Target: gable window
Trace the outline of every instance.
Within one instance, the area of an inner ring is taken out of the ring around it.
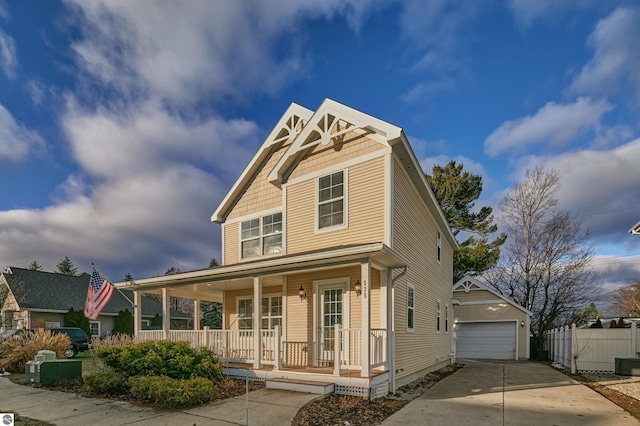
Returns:
[[[274,329],[276,325],[282,325],[282,296],[271,296],[262,298],[261,313],[261,329]]]
[[[318,179],[318,229],[322,229],[345,225],[345,196],[344,185],[345,171],[340,171],[329,175],[323,176]]]
[[[440,333],[441,329],[441,301],[439,300],[437,300],[436,305],[436,332],[439,333]]]
[[[448,333],[449,327],[449,305],[447,304],[445,304],[445,333]]]
[[[414,331],[415,311],[415,287],[411,284],[407,283],[407,331]]]
[[[241,256],[243,259],[267,255],[277,254],[282,252],[282,212],[271,214],[245,221],[241,223]]]
[[[437,261],[440,262],[441,260],[441,235],[440,231],[437,231]]]
[[[238,317],[237,322],[239,330],[249,330],[253,328],[253,313],[252,298],[244,298],[242,299],[238,299]]]

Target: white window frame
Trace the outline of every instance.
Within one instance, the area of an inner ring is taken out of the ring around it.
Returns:
[[[437,246],[437,260],[439,264],[441,261],[441,255],[442,239],[440,230],[437,230],[436,240]]]
[[[441,332],[441,314],[442,316],[441,307],[441,300],[437,298],[436,305],[436,333],[440,334]]]
[[[146,326],[148,328],[150,325],[150,320],[146,319],[142,319],[141,322],[141,329]]]
[[[280,326],[282,327],[284,315],[283,317],[283,294],[270,294],[262,295],[262,299],[269,299],[268,300],[268,313],[266,316],[262,311],[262,300],[261,301],[260,310],[261,314],[260,321],[260,329],[265,330],[274,329],[272,322],[273,319],[280,319]],[[280,315],[272,315],[271,310],[271,299],[278,298],[280,299]],[[269,327],[265,329],[262,325],[262,320],[267,319],[269,323]]]
[[[91,337],[95,336],[100,337],[101,335],[101,322],[99,321],[89,321],[89,325],[90,331],[92,331],[93,333],[92,325],[97,325],[98,335],[91,333]]]
[[[415,322],[416,318],[415,313],[415,287],[412,283],[407,283],[407,295],[406,300],[407,314],[406,312],[407,318],[407,332],[414,332],[415,328]],[[410,300],[410,293],[413,296]]]
[[[447,304],[445,304],[445,319],[444,317],[445,323],[445,334],[448,334],[449,330],[449,305]]]
[[[315,179],[315,202],[314,206],[315,212],[315,233],[324,233],[348,228],[348,169],[345,168],[331,171],[323,174]],[[322,204],[331,203],[341,199],[343,203],[343,219],[341,224],[320,228],[320,216],[319,212],[321,203],[319,198],[320,186],[320,179],[333,175],[337,173],[343,173],[343,192],[341,197],[337,197],[332,199],[323,201]]]
[[[239,259],[246,261],[247,260],[251,260],[262,257],[269,257],[282,255],[284,251],[284,216],[282,210],[277,210],[279,211],[264,212],[259,216],[248,218],[239,222],[238,236],[239,238]],[[281,214],[280,223],[280,231],[273,232],[266,234],[264,232],[264,221],[266,217],[276,215]],[[280,252],[265,254],[264,246],[266,238],[281,235],[280,248]],[[242,238],[242,228],[243,224],[254,220],[258,220],[258,235],[248,238]],[[259,254],[255,256],[244,257],[243,248],[243,243],[257,239],[259,243]]]
[[[236,298],[236,316],[237,314],[236,323],[236,329],[241,331],[244,330],[253,330],[253,296],[241,296]],[[246,317],[240,317],[240,301],[250,300],[251,304],[251,309],[249,310],[250,316]],[[240,328],[241,322],[245,323],[243,322],[247,320],[251,320],[251,327],[247,328]]]

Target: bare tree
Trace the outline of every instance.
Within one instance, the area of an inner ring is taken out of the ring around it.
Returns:
[[[621,288],[613,295],[613,300],[610,306],[610,310],[617,314],[615,315],[632,317],[633,316],[640,316],[640,281],[639,281]]]
[[[525,179],[514,186],[503,199],[501,204],[502,210],[503,229],[507,230],[509,237],[503,249],[499,266],[485,275],[489,282],[498,290],[532,312],[531,332],[540,340],[544,331],[569,320],[587,303],[594,298],[595,292],[599,287],[599,279],[591,264],[593,250],[588,241],[589,232],[582,229],[582,223],[577,216],[559,209],[556,195],[560,186],[559,173],[554,170],[538,168],[526,172]]]

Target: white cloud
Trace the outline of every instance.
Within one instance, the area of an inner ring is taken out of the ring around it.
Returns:
[[[611,92],[625,84],[630,84],[635,91],[637,101],[640,102],[640,57],[638,53],[640,44],[640,8],[618,8],[608,16],[600,21],[588,39],[588,44],[595,50],[594,55],[590,62],[586,64],[575,78],[570,89],[576,93],[599,94],[605,94]]]
[[[484,142],[484,151],[491,156],[496,156],[506,151],[524,151],[527,147],[537,144],[543,144],[548,146],[557,147],[565,145],[578,136],[597,127],[603,114],[611,110],[612,106],[604,100],[594,101],[589,98],[580,98],[572,104],[558,104],[554,102],[550,102],[538,110],[535,114],[505,122],[490,134]]]
[[[17,51],[15,40],[0,28],[0,67],[8,79],[14,79],[18,68]]]
[[[634,238],[626,231],[640,219],[640,168],[637,160],[640,156],[640,138],[608,150],[585,149],[566,153],[554,157],[548,156],[544,157],[532,156],[522,160],[516,167],[520,171],[537,166],[557,169],[561,175],[561,186],[558,195],[560,207],[578,214],[592,233],[592,240],[601,246],[608,243],[629,249],[633,245],[640,247],[640,239]]]
[[[517,23],[521,29],[525,30],[531,27],[534,21],[541,19],[553,18],[557,18],[566,14],[572,10],[589,7],[596,2],[593,0],[565,0],[561,1],[553,0],[508,0],[508,6],[511,10]]]
[[[36,132],[28,129],[22,125],[16,122],[14,118],[9,111],[0,104],[0,159],[16,162],[20,161],[27,157],[32,152],[38,152],[44,148],[44,141]]]
[[[88,2],[79,0],[68,0],[67,3],[74,6],[76,22],[81,27],[84,37],[72,45],[81,67],[100,82],[132,97],[145,96],[158,97],[172,102],[187,104],[207,95],[216,97],[239,96],[249,93],[274,93],[304,75],[310,63],[310,57],[306,52],[303,37],[296,34],[306,19],[328,19],[342,15],[355,30],[373,7],[374,2],[315,1],[311,0],[292,2],[234,1],[228,2],[190,1],[187,7],[180,1],[170,2],[113,0]],[[285,39],[282,35],[295,35]]]

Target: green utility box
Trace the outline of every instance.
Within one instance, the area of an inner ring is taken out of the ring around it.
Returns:
[[[36,386],[53,386],[57,381],[81,379],[82,375],[82,362],[79,360],[41,360],[39,355],[37,360],[28,362],[25,368],[25,372],[27,383]]]

